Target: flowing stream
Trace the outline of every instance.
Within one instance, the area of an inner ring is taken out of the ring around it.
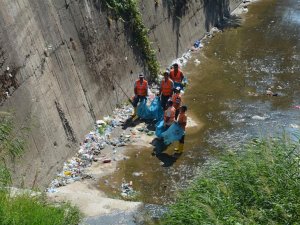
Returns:
[[[158,156],[152,155],[153,148],[132,150],[129,154],[130,159],[120,162],[116,172],[100,180],[100,188],[110,196],[120,198],[120,187],[123,177],[126,181],[133,180],[134,189],[140,193],[135,200],[150,204],[164,205],[171,202],[175,199],[177,190],[186,187],[195,176],[205,162],[219,152],[229,148],[238,148],[247,141],[257,137],[266,136],[281,135],[283,131],[297,135],[300,128],[300,109],[294,107],[300,104],[300,0],[264,0],[249,6],[249,13],[245,15],[245,22],[241,23],[241,19],[237,18],[232,22],[234,26],[221,33],[217,33],[214,38],[210,39],[203,49],[196,53],[183,70],[188,76],[190,84],[184,96],[184,102],[189,108],[188,114],[199,123],[198,129],[189,129],[186,136],[185,153],[177,159],[172,156],[174,145],[169,146]],[[266,91],[269,87],[275,96],[267,96]],[[133,172],[142,172],[143,176],[134,177]],[[200,61],[199,66],[194,63],[195,59]]]

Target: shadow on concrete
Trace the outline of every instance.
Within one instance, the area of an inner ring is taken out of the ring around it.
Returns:
[[[180,32],[180,26],[182,17],[186,14],[189,8],[188,5],[189,0],[162,0],[162,4],[164,8],[167,8],[168,12],[168,17],[172,19],[172,24],[174,32],[176,36],[176,58],[177,58],[179,54]]]
[[[205,28],[207,32],[209,31],[211,27],[216,27],[221,28],[225,18],[230,18],[230,5],[229,0],[202,0],[204,14],[205,16]]]

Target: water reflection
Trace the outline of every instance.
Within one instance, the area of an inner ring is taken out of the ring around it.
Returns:
[[[300,24],[300,2],[298,1],[292,1],[290,0],[289,3],[289,7],[286,8],[283,17],[283,21],[288,22],[296,24],[294,25]]]

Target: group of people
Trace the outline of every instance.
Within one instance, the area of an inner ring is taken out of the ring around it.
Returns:
[[[182,101],[181,92],[183,85],[184,76],[177,63],[175,63],[170,71],[165,71],[163,74],[164,78],[161,82],[159,91],[158,95],[160,99],[161,106],[164,111],[164,126],[166,131],[175,121],[179,124],[184,131],[187,123],[187,115],[186,117],[187,106],[182,105]],[[134,85],[134,92],[135,96],[132,103],[134,108],[133,118],[137,113],[137,109],[138,103],[146,99],[148,95],[148,82],[144,79],[144,75],[140,73],[139,78]],[[178,153],[183,153],[184,143],[184,139],[185,135],[183,135],[179,141],[178,147],[174,151]]]

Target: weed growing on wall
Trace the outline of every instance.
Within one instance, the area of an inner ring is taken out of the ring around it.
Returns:
[[[161,222],[161,224],[169,225],[196,224],[299,224],[300,218],[300,178],[299,174],[300,168],[300,151],[299,144],[292,143],[284,139],[273,140],[268,141],[264,140],[259,140],[252,143],[241,153],[230,152],[221,158],[221,160],[202,170],[203,174],[195,181],[193,185],[180,196],[178,200],[170,209],[170,211]]]
[[[140,49],[143,58],[144,58],[151,76],[151,79],[154,80],[159,72],[159,66],[158,62],[156,58],[155,52],[152,48],[148,36],[148,31],[143,22],[142,19],[141,13],[139,12],[138,5],[136,0],[103,0],[108,8],[113,11],[114,15],[118,18],[120,18],[126,23],[127,27],[131,29],[133,37],[133,41],[138,49]]]

